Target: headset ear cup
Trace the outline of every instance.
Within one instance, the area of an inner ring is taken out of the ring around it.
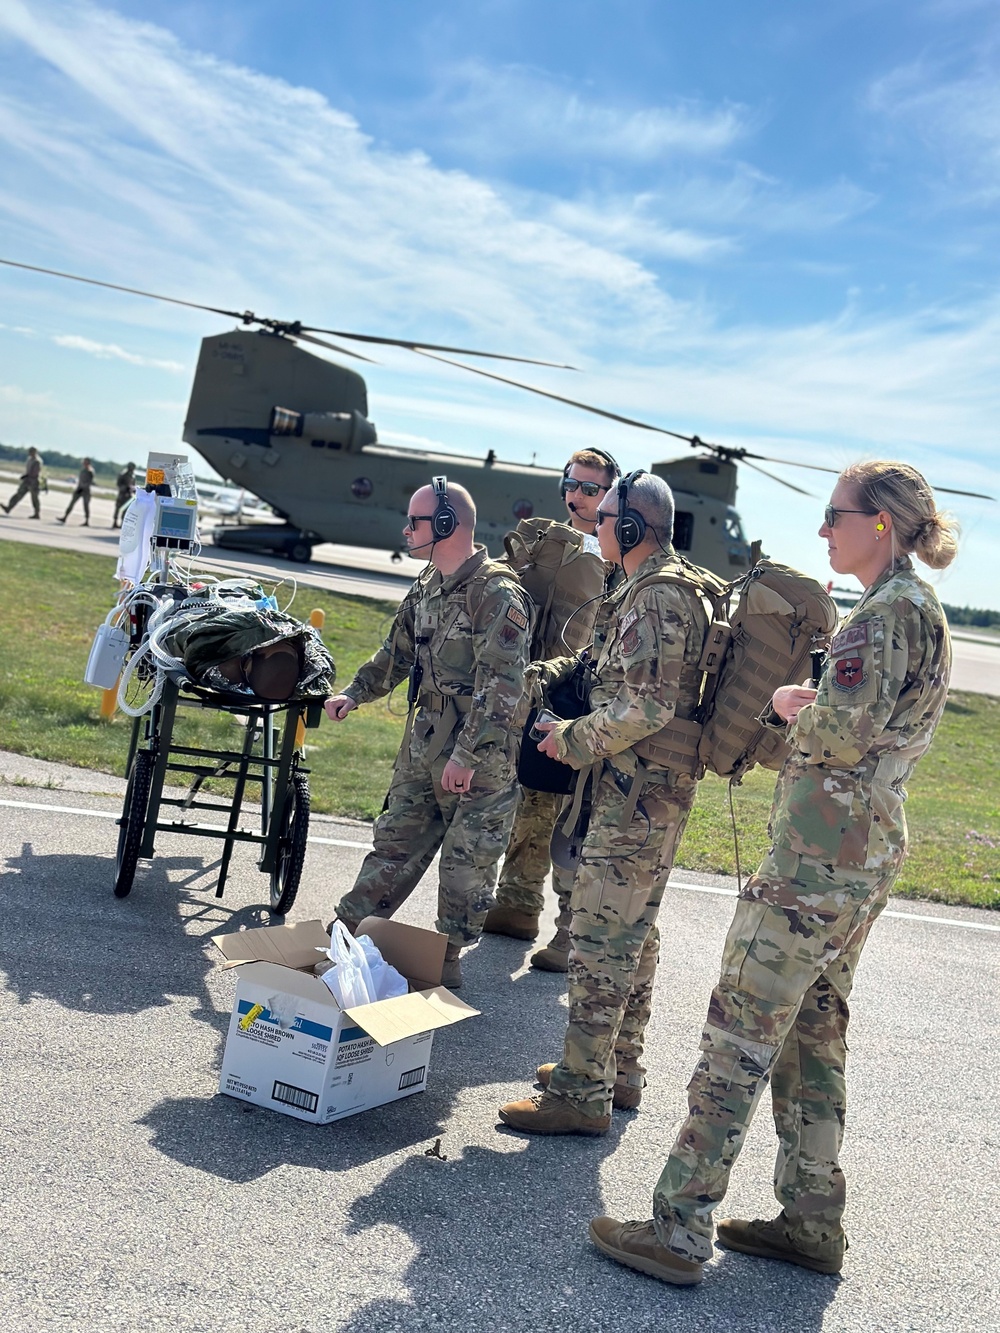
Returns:
[[[457,513],[453,506],[449,502],[447,494],[447,478],[443,476],[433,478],[433,487],[436,499],[435,511],[431,520],[432,535],[436,541],[446,540],[452,535],[459,524]]]
[[[615,536],[622,554],[626,554],[640,544],[644,538],[646,526],[645,522],[635,510],[630,509],[615,522]]]

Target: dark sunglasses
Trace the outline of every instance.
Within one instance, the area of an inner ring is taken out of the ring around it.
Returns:
[[[618,516],[614,512],[608,511],[603,511],[598,509],[596,513],[596,526],[600,527],[605,519],[614,519]]]
[[[423,520],[430,521],[434,515],[420,514],[408,514],[406,526],[411,530],[415,530],[418,523]]]
[[[561,484],[562,494],[572,493],[579,489],[588,497],[594,497],[610,488],[599,484],[588,481],[581,481],[571,478],[563,478]]]
[[[874,516],[878,511],[870,511],[851,509],[841,509],[835,508],[831,505],[827,505],[824,511],[824,519],[826,526],[833,528],[836,524],[839,515],[844,514],[862,514],[870,516]]]

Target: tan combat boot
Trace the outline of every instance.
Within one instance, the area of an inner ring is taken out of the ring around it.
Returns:
[[[441,984],[447,988],[455,990],[461,987],[463,979],[460,958],[462,945],[449,942],[446,949],[445,957],[442,968]]]
[[[783,1212],[773,1220],[756,1220],[724,1219],[717,1223],[717,1239],[724,1248],[756,1256],[786,1261],[816,1272],[826,1274],[838,1274],[842,1268],[845,1251],[847,1247],[846,1238],[824,1242],[808,1242],[794,1235]]]
[[[628,1084],[626,1075],[619,1075],[614,1088],[613,1097],[613,1105],[616,1110],[636,1110],[641,1103],[642,1089]],[[536,1072],[537,1081],[544,1087],[548,1089],[552,1072],[555,1067],[555,1061],[538,1066]]]
[[[534,968],[545,971],[563,973],[567,972],[570,947],[569,930],[561,926],[556,931],[554,937],[546,947],[535,952],[530,959],[530,965]]]
[[[597,1217],[590,1224],[590,1238],[597,1248],[620,1263],[657,1279],[676,1285],[694,1285],[702,1281],[704,1264],[676,1256],[659,1241],[652,1221],[621,1222],[609,1217]]]
[[[551,1135],[574,1134],[597,1136],[606,1134],[611,1122],[611,1114],[597,1115],[588,1115],[564,1098],[546,1092],[540,1095],[508,1103],[499,1109],[498,1114],[503,1123],[514,1129],[527,1133]]]
[[[484,932],[502,935],[517,939],[532,941],[537,938],[539,930],[539,916],[508,907],[498,906],[488,910],[483,928]]]

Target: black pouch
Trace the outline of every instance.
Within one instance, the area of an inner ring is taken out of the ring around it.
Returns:
[[[574,790],[578,770],[539,752],[538,743],[529,735],[539,709],[534,707],[529,713],[521,738],[517,774],[519,783],[528,789],[565,795]],[[586,663],[579,663],[570,674],[547,691],[546,706],[560,718],[568,720],[583,716],[590,711],[589,704],[591,677]]]

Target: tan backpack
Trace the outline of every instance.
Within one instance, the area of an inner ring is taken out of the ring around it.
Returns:
[[[506,562],[522,583],[534,608],[530,660],[549,660],[556,657],[577,654],[591,645],[595,618],[603,592],[608,566],[599,556],[583,549],[583,533],[555,519],[523,519],[514,530],[505,536]]]
[[[709,770],[738,784],[755,764],[778,770],[789,752],[783,737],[758,721],[779,685],[798,684],[814,674],[810,668],[811,653],[825,652],[838,621],[837,606],[819,582],[789,567],[762,558],[742,577],[724,586],[697,566],[688,566],[684,578],[660,573],[640,582],[634,591],[655,582],[672,582],[705,600],[711,607],[710,624],[699,668],[703,675],[699,705],[690,719],[677,718],[634,748],[647,765],[701,776]]]

